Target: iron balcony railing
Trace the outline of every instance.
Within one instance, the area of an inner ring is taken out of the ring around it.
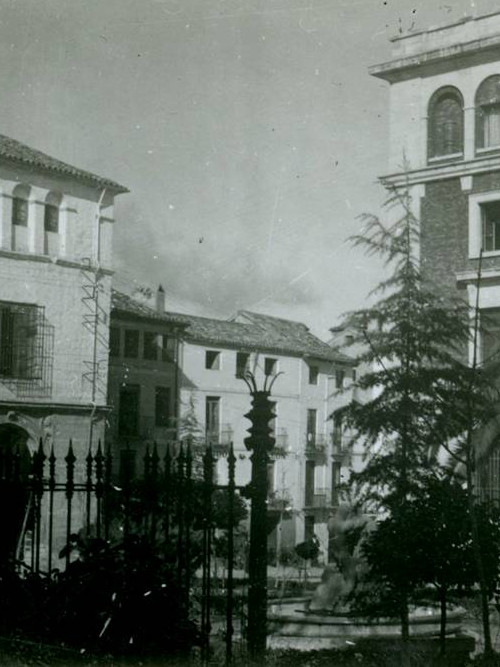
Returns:
[[[306,454],[310,455],[319,454],[325,454],[327,447],[327,438],[325,434],[319,433],[314,433],[308,432],[306,435]]]
[[[229,424],[221,424],[219,428],[211,429],[207,429],[206,434],[206,444],[215,448],[219,448],[222,447],[227,449],[233,440],[234,434],[233,427]]]
[[[328,492],[326,488],[316,488],[311,490],[306,489],[305,500],[305,507],[310,508],[326,508],[328,505]]]
[[[269,494],[267,503],[268,509],[277,512],[281,512],[290,511],[292,507],[292,501],[287,491],[277,491]]]

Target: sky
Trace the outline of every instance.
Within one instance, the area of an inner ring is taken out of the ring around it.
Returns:
[[[388,168],[388,84],[368,75],[368,66],[391,59],[390,37],[398,33],[452,22],[466,15],[479,15],[498,10],[497,0],[421,0],[129,0],[0,0],[0,132],[74,165],[118,181],[131,191],[116,200],[114,245],[115,287],[131,294],[136,286],[165,287],[167,309],[225,318],[242,308],[302,321],[324,339],[343,313],[363,306],[365,298],[384,273],[378,261],[366,258],[346,240],[361,229],[361,213],[380,213],[385,194],[377,180]]]

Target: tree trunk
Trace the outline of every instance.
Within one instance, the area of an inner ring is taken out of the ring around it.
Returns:
[[[446,586],[443,585],[439,587],[440,611],[440,654],[445,656],[446,648],[446,635],[447,613],[447,608],[446,604],[447,600],[447,591]]]

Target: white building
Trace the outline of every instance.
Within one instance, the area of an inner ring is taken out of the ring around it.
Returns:
[[[95,445],[103,436],[107,405],[108,336],[112,266],[111,248],[114,219],[114,197],[127,190],[114,182],[61,162],[10,138],[0,135],[0,454],[16,451],[26,458],[42,438],[47,455],[52,445],[62,464],[71,437],[75,452],[82,462],[91,441]]]
[[[328,345],[312,335],[304,324],[242,310],[229,321],[182,315],[187,324],[180,353],[181,380],[180,389],[181,414],[194,404],[197,420],[204,430],[206,439],[220,455],[224,455],[232,441],[237,459],[237,484],[244,485],[250,481],[249,453],[244,443],[250,423],[244,416],[251,406],[249,391],[242,377],[246,369],[253,373],[258,388],[262,388],[266,376],[276,376],[271,395],[276,416],[273,426],[276,442],[276,450],[269,468],[269,508],[283,519],[279,528],[270,536],[270,548],[279,550],[290,549],[296,544],[316,534],[320,540],[322,560],[327,560],[328,536],[327,522],[338,504],[338,486],[347,470],[349,456],[343,445],[341,429],[329,418],[334,408],[349,399],[349,392],[338,395],[340,386],[350,382],[353,374],[353,362],[348,356],[333,351]],[[221,483],[225,481],[225,462],[221,461],[218,467]]]

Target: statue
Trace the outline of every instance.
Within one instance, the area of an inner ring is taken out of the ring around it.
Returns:
[[[308,607],[309,611],[335,612],[343,614],[349,612],[349,600],[357,585],[362,578],[366,571],[367,567],[361,555],[361,549],[364,535],[368,528],[369,521],[359,510],[349,505],[345,504],[339,507],[337,513],[329,520],[330,544],[330,552],[335,564],[325,567],[320,584],[319,584]]]

